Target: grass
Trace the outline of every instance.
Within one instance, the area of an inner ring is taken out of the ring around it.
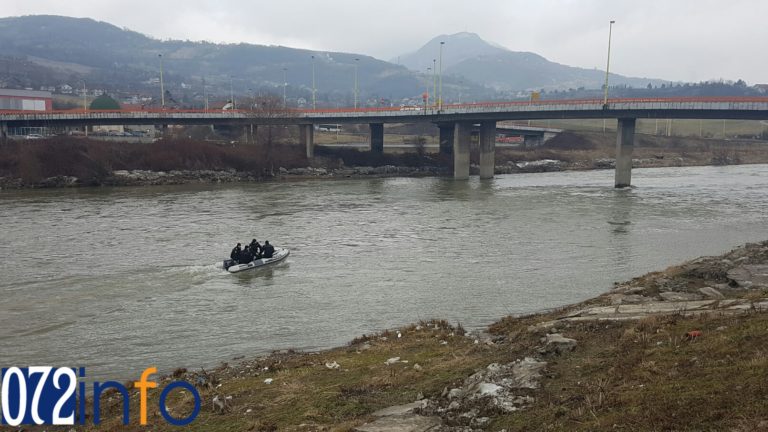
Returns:
[[[675,315],[650,317],[638,322],[602,324],[594,323],[572,325],[563,333],[580,341],[578,349],[566,358],[559,358],[547,365],[549,375],[534,406],[529,410],[495,419],[492,429],[505,428],[510,431],[547,430],[593,431],[598,430],[689,430],[694,431],[717,430],[754,430],[768,418],[765,402],[768,390],[764,384],[768,378],[768,315],[761,313],[749,313],[738,316],[701,315],[694,318],[681,318]],[[693,342],[683,336],[693,329],[702,331],[703,335]]]
[[[214,431],[269,430],[298,430],[302,424],[315,428],[328,427],[332,430],[346,430],[367,420],[373,411],[389,406],[415,401],[418,395],[433,396],[439,394],[447,384],[459,381],[491,360],[506,358],[505,354],[499,349],[473,343],[471,339],[459,336],[446,322],[435,321],[401,328],[399,338],[394,330],[366,338],[355,344],[319,353],[294,353],[278,354],[235,368],[223,367],[211,372],[217,383],[219,379],[222,387],[204,388],[200,391],[204,404],[199,416],[190,426],[190,430]],[[119,425],[118,413],[114,404],[103,412],[101,430],[145,430],[136,424],[138,409],[132,409],[131,427]],[[175,430],[166,424],[160,416],[155,395],[150,398],[149,422],[154,430]],[[169,407],[181,417],[192,411],[192,398],[180,396],[169,400]],[[232,396],[232,407],[223,414],[213,412],[210,402],[215,395]],[[393,356],[406,361],[388,365],[384,362]],[[325,363],[338,362],[340,369],[329,369]],[[274,379],[270,385],[263,381],[268,378]],[[137,406],[134,394],[131,407]],[[194,382],[190,374],[187,379]]]

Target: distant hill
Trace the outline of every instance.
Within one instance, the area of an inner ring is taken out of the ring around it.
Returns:
[[[220,44],[174,40],[159,40],[94,19],[40,15],[0,18],[0,87],[45,89],[66,87],[71,92],[86,87],[90,90],[104,90],[122,102],[153,105],[159,103],[159,57],[162,53],[166,99],[180,106],[201,107],[206,94],[220,107],[233,91],[240,106],[259,94],[282,95],[285,72],[289,106],[296,106],[300,99],[311,105],[312,71],[314,62],[318,107],[352,106],[354,71],[357,64],[361,105],[368,104],[421,104],[421,93],[428,92],[433,102],[433,77],[427,70],[438,57],[440,40],[446,42],[443,53],[443,99],[448,103],[524,97],[527,90],[547,90],[541,97],[594,97],[604,82],[603,71],[572,67],[552,62],[534,53],[513,51],[483,40],[473,32],[438,36],[411,54],[401,55],[399,65],[362,54],[312,51],[287,47],[246,44]],[[758,90],[736,85],[679,86],[653,79],[635,78],[612,75],[610,80],[613,96],[691,95],[750,94]],[[61,104],[81,104],[75,97]]]
[[[400,56],[400,63],[415,71],[424,71],[433,64],[432,60],[438,58],[441,41],[445,42],[443,49],[443,75],[462,76],[469,80],[503,91],[542,89],[552,90],[584,87],[589,88],[601,88],[605,78],[605,71],[567,66],[550,61],[535,53],[511,51],[498,45],[487,42],[474,33],[463,32],[451,35],[441,35],[429,41],[415,52]],[[660,85],[663,81],[656,79],[634,78],[611,74],[610,79],[611,85],[625,85],[633,87],[645,87],[649,84]]]
[[[40,15],[5,18],[0,19],[0,64],[7,67],[0,70],[0,85],[52,86],[68,80],[67,84],[76,87],[78,81],[85,80],[89,88],[104,88],[112,91],[158,93],[159,60],[158,55],[162,53],[166,88],[175,93],[198,98],[203,92],[202,83],[205,78],[208,93],[229,95],[231,76],[234,91],[239,95],[267,92],[282,94],[284,70],[287,77],[289,96],[311,99],[313,54],[315,58],[315,73],[318,101],[349,102],[353,96],[354,65],[358,62],[359,86],[362,97],[391,98],[418,97],[425,86],[425,79],[403,67],[364,55],[334,52],[315,52],[287,47],[246,44],[220,44],[172,40],[162,41],[106,23],[90,19]],[[16,64],[27,73],[16,73]],[[45,82],[31,82],[30,75]]]

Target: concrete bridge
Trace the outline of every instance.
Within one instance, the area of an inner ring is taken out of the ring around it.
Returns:
[[[627,99],[609,99],[605,105],[602,100],[549,100],[530,102],[498,102],[446,105],[440,111],[433,107],[378,108],[297,110],[215,111],[163,110],[85,112],[81,111],[37,112],[0,111],[0,136],[10,127],[156,124],[161,126],[174,125],[273,125],[299,125],[302,144],[306,147],[308,157],[314,157],[314,124],[366,123],[370,125],[371,152],[383,152],[384,124],[430,122],[439,128],[440,152],[454,155],[454,179],[465,179],[469,177],[469,151],[472,128],[479,128],[480,148],[480,178],[493,178],[497,122],[507,120],[574,119],[614,118],[618,120],[615,187],[625,187],[631,185],[631,167],[636,119],[723,119],[768,120],[768,98],[727,97],[723,98]]]

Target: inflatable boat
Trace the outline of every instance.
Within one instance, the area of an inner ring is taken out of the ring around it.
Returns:
[[[267,266],[278,263],[287,258],[289,254],[289,250],[285,248],[275,248],[274,255],[270,258],[264,258],[256,259],[248,263],[240,264],[235,263],[235,261],[231,259],[224,260],[223,265],[224,269],[231,273],[235,273],[248,270],[261,268]]]

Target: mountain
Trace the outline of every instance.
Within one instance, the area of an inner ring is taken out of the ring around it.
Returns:
[[[439,59],[440,41],[444,42],[442,59],[444,76],[452,76],[461,77],[501,91],[514,91],[540,89],[552,90],[574,88],[602,88],[605,78],[605,71],[567,66],[550,61],[537,54],[528,52],[516,52],[488,42],[473,33],[462,32],[451,35],[441,35],[429,41],[415,52],[400,56],[400,63],[412,70],[422,72],[433,65],[432,59]],[[610,85],[626,85],[632,87],[645,87],[649,84],[660,85],[663,81],[657,79],[635,78],[610,74]]]
[[[165,88],[178,98],[199,100],[204,92],[225,97],[232,91],[241,96],[268,93],[282,95],[284,73],[288,84],[286,90],[289,97],[311,99],[313,61],[318,102],[325,105],[352,104],[355,66],[358,66],[359,87],[362,98],[393,98],[419,97],[426,85],[426,78],[403,67],[364,55],[338,52],[317,52],[286,47],[245,44],[220,44],[174,40],[163,41],[106,23],[84,18],[39,15],[0,18],[0,86],[27,87],[54,86],[64,84],[79,88],[84,80],[88,88],[100,88],[119,93],[159,94],[160,53],[163,61]]]

